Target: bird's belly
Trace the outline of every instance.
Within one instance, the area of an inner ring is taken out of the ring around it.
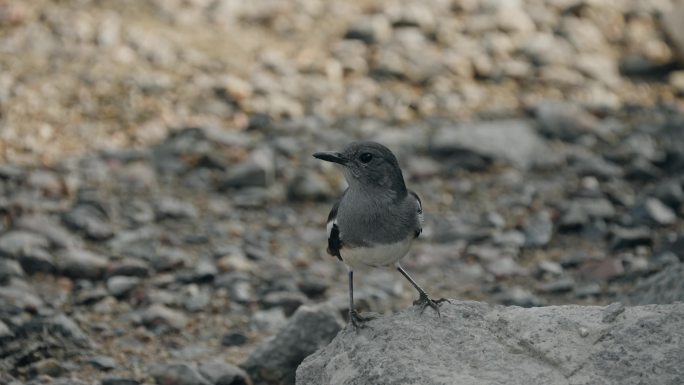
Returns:
[[[399,242],[388,244],[378,244],[366,247],[343,248],[340,251],[343,262],[354,269],[362,269],[372,267],[390,266],[397,262],[406,255],[414,239],[410,238]]]

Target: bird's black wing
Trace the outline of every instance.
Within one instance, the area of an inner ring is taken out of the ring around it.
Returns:
[[[418,210],[417,208],[418,220],[418,226],[416,230],[415,231],[415,237],[417,238],[422,232],[423,218],[423,214],[422,203],[418,195],[414,192],[409,190],[409,192],[410,196],[414,197],[417,202]]]
[[[339,230],[337,223],[337,213],[340,202],[334,204],[328,216],[327,225],[326,224],[328,235],[328,243],[327,252],[332,256],[336,256],[340,260],[342,260],[340,253],[340,249],[342,248],[342,243]]]

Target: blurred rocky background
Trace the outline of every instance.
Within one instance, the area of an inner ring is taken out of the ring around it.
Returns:
[[[325,220],[330,206],[345,187],[340,171],[309,156],[313,151],[341,149],[349,140],[368,139],[383,142],[397,153],[409,185],[421,195],[426,213],[425,231],[403,264],[433,295],[528,307],[557,304],[666,303],[684,299],[684,115],[681,110],[684,93],[684,11],[670,0],[387,0],[253,0],[72,0],[0,0],[0,383],[205,384],[294,383],[294,370],[304,357],[331,340],[344,324],[346,296],[346,268],[325,254]],[[378,271],[357,277],[360,309],[391,313],[411,305],[415,293],[394,271]]]

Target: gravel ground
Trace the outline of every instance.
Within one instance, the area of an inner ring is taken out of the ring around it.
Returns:
[[[0,353],[0,382],[34,382],[129,384],[149,382],[195,384],[290,383],[303,356],[330,340],[341,326],[346,303],[346,268],[325,254],[325,220],[329,207],[345,188],[341,172],[310,157],[314,151],[339,149],[351,140],[372,139],[390,146],[398,156],[408,183],[422,197],[426,214],[425,230],[404,265],[435,296],[530,307],[566,303],[607,304],[622,298],[637,284],[684,261],[684,117],[680,110],[684,76],[661,19],[670,8],[670,1],[402,1],[173,1],[65,2],[0,0]],[[414,293],[396,272],[378,271],[357,278],[360,309],[386,314],[411,305]],[[283,351],[297,353],[286,362],[277,361]],[[296,330],[318,330],[302,339]]]

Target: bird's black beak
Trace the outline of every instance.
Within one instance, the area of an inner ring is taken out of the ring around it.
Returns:
[[[337,163],[342,165],[346,165],[348,163],[348,159],[342,154],[337,152],[328,151],[330,152],[317,152],[313,154],[314,157],[322,160]]]

